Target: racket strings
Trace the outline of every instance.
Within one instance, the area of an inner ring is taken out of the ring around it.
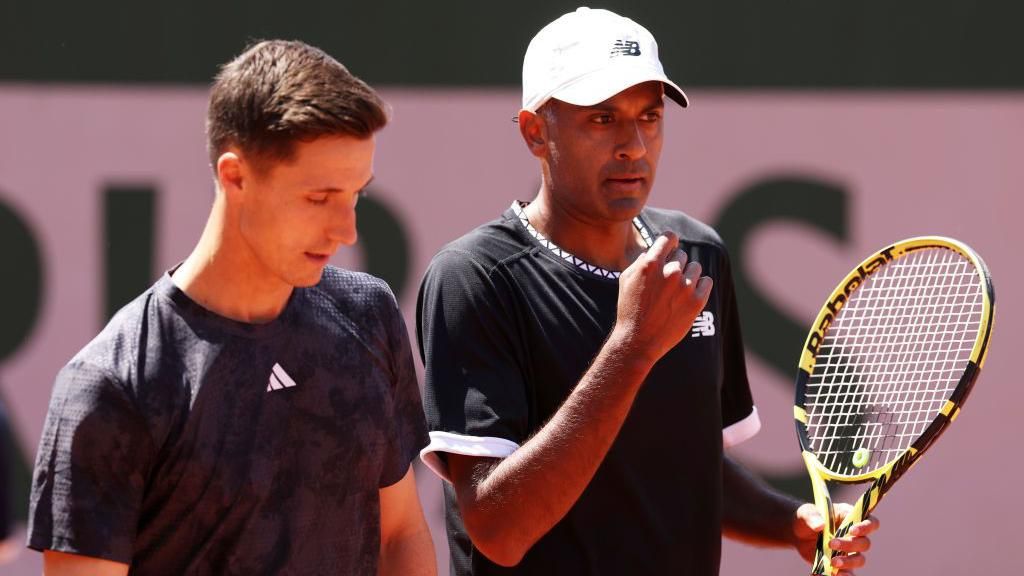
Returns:
[[[921,435],[945,404],[963,374],[977,338],[983,307],[982,285],[972,262],[952,250],[936,248],[916,251],[882,266],[861,285],[838,312],[824,335],[805,394],[808,437],[823,466],[839,474],[851,475],[873,471],[891,460]],[[853,464],[855,452],[867,449],[868,463],[858,467]]]

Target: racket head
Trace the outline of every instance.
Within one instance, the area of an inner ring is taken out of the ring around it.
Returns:
[[[903,240],[874,253],[848,274],[827,299],[808,334],[799,363],[794,411],[798,439],[803,453],[813,456],[808,461],[824,479],[855,484],[885,475],[889,485],[913,463],[957,415],[986,359],[992,327],[995,298],[991,277],[982,259],[969,246],[950,238],[931,236]]]

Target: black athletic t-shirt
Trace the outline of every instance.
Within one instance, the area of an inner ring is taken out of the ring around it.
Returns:
[[[446,483],[447,517],[453,574],[666,575],[708,576],[718,574],[721,540],[721,472],[723,443],[734,444],[756,433],[759,424],[749,391],[728,257],[720,239],[712,229],[681,213],[647,208],[634,223],[647,242],[668,229],[679,235],[682,249],[715,281],[710,300],[688,336],[656,364],[647,377],[616,440],[587,488],[566,516],[529,550],[519,565],[510,569],[495,565],[472,546],[464,530],[450,485]],[[518,203],[499,218],[446,246],[432,261],[421,287],[418,305],[418,336],[426,370],[424,402],[432,443],[422,454],[427,465],[445,476],[445,452],[503,458],[529,439],[560,406],[588,368],[614,324],[618,291],[617,274],[591,265],[558,248],[531,227]]]
[[[376,574],[380,533],[378,490],[400,480],[427,438],[408,336],[393,295],[383,281],[364,274],[327,267],[318,286],[294,291],[283,313],[270,324],[255,325],[236,322],[211,313],[188,298],[167,275],[121,311],[57,376],[40,446],[31,491],[27,545],[129,563],[133,574],[251,575],[256,574]]]

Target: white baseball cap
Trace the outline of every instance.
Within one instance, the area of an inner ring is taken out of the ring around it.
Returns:
[[[538,32],[528,46],[523,65],[523,110],[534,112],[551,98],[581,106],[595,105],[634,85],[649,81],[661,81],[667,95],[685,108],[689,103],[684,92],[666,76],[658,55],[657,43],[649,31],[632,20],[607,10],[581,7],[556,19]]]

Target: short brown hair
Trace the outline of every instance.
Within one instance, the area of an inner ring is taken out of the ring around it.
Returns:
[[[240,55],[222,67],[211,88],[207,124],[208,151],[215,171],[218,157],[230,146],[236,146],[262,164],[268,161],[287,161],[293,156],[295,143],[329,135],[347,135],[362,139],[383,128],[388,120],[387,105],[372,88],[349,72],[342,64],[321,50],[299,41],[268,40],[251,45]]]

